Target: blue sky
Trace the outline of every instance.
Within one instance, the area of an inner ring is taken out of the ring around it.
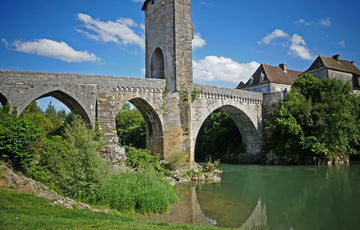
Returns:
[[[195,28],[196,38],[193,45],[194,82],[233,88],[241,81],[246,81],[261,62],[273,65],[287,63],[290,69],[305,71],[317,55],[330,56],[340,53],[343,59],[360,62],[360,21],[359,17],[360,3],[354,0],[301,1],[277,0],[270,1],[254,0],[250,1],[228,0],[192,0],[192,18]],[[136,77],[144,77],[144,42],[144,14],[141,10],[142,1],[135,0],[0,0],[0,69],[48,72],[78,73]]]

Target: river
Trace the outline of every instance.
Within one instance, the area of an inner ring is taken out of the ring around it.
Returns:
[[[224,172],[222,176],[223,182],[218,184],[194,185],[180,188],[182,200],[176,205],[166,214],[152,217],[148,219],[172,222],[198,224],[247,229],[282,230],[317,230],[321,229],[332,230],[339,230],[343,229],[350,230],[360,229],[360,163],[352,163],[351,165],[339,166],[267,166],[245,165],[219,165]]]

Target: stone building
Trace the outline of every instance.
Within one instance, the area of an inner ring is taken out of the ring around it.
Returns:
[[[325,77],[331,79],[336,79],[340,80],[344,82],[350,82],[353,86],[354,91],[358,91],[359,93],[360,87],[359,82],[360,74],[360,70],[356,66],[354,61],[341,60],[339,55],[335,55],[332,57],[318,56],[311,66],[305,73],[309,73],[321,79]]]
[[[236,89],[240,89],[250,91],[266,93],[279,92],[289,91],[294,81],[298,79],[302,72],[288,69],[286,64],[280,64],[279,67],[265,64],[261,64],[259,67],[251,77],[246,83],[240,82]]]

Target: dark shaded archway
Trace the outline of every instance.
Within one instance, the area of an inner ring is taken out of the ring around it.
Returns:
[[[162,51],[160,48],[156,48],[153,53],[151,59],[150,70],[150,74],[151,78],[161,79],[165,79],[164,64],[164,56]]]
[[[88,123],[91,124],[90,118],[89,117],[86,112],[80,104],[72,97],[66,93],[63,92],[59,90],[57,90],[45,94],[41,96],[36,98],[35,100],[47,97],[54,97],[68,107],[74,114],[78,115],[84,120]]]
[[[226,105],[218,108],[214,110],[209,114],[207,116],[202,122],[200,128],[196,131],[195,136],[196,136],[195,143],[197,147],[199,136],[206,120],[215,112],[219,111],[224,112],[230,117],[233,122],[233,125],[237,128],[239,135],[234,132],[234,136],[238,139],[237,143],[240,144],[235,148],[238,152],[231,153],[234,155],[233,157],[236,157],[240,154],[246,154],[250,156],[254,156],[260,152],[261,148],[261,140],[259,135],[255,126],[251,120],[247,115],[247,114],[240,109],[234,106],[230,105]],[[239,162],[239,159],[235,159],[227,161]],[[229,141],[235,141],[230,139],[234,137],[229,137],[229,140],[224,140],[224,142]],[[232,143],[236,145],[236,142]],[[222,143],[225,145],[228,143]],[[195,151],[195,159],[196,157],[196,153]],[[230,155],[230,159],[233,158]],[[234,154],[238,155],[236,156]]]
[[[0,92],[0,102],[2,106],[5,106],[8,102],[7,98],[2,94]]]

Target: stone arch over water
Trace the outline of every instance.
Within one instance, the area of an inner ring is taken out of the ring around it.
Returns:
[[[44,98],[47,97],[54,97],[68,107],[73,113],[78,115],[88,123],[91,124],[92,122],[89,115],[81,104],[80,100],[75,99],[74,96],[69,96],[71,95],[60,90],[54,90],[49,92],[41,93],[34,97],[33,98],[25,99],[26,102],[18,110],[19,114],[32,102],[38,99]]]
[[[164,56],[163,52],[160,48],[156,48],[153,53],[151,58],[150,69],[150,74],[151,78],[161,79],[165,79],[164,62]]]
[[[260,153],[261,149],[261,136],[256,127],[259,127],[259,125],[255,125],[248,115],[241,109],[236,107],[232,105],[224,105],[216,108],[212,108],[208,113],[202,113],[197,119],[195,123],[192,127],[193,131],[192,130],[193,136],[194,144],[196,144],[200,130],[209,116],[217,110],[227,113],[234,122],[238,129],[242,138],[241,142],[245,145],[246,153],[251,154],[255,154]]]
[[[139,110],[143,117],[145,121],[146,127],[146,143],[147,149],[148,149],[153,153],[161,154],[160,155],[162,159],[164,156],[163,131],[162,122],[157,112],[151,104],[142,98],[136,97],[128,100],[127,102],[129,102],[132,104]]]

